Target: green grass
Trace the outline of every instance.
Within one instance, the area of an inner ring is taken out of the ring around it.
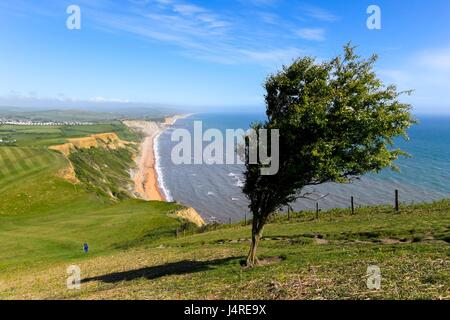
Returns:
[[[128,247],[137,241],[165,236],[173,236],[175,229],[180,225],[179,221],[169,217],[166,212],[175,209],[176,205],[164,203],[148,203],[138,200],[129,200],[118,203],[103,204],[86,196],[60,209],[56,209],[37,214],[25,214],[13,216],[6,215],[0,217],[0,272],[16,270],[24,271],[25,268],[34,268],[40,265],[47,266],[59,261],[68,261],[85,258],[82,248],[83,243],[87,242],[91,247],[89,257],[109,253]]]
[[[43,122],[54,121],[61,122],[66,121],[89,122],[99,122],[112,121],[120,118],[120,116],[116,114],[103,112],[93,112],[82,110],[35,110],[35,111],[16,108],[10,108],[0,107],[0,118],[27,120],[31,120],[37,122]]]
[[[75,169],[77,178],[91,191],[102,197],[111,197],[117,199],[126,199],[132,197],[134,187],[130,177],[129,171],[133,162],[132,157],[137,151],[135,147],[131,146],[114,150],[110,150],[99,148],[82,149],[72,152],[69,157]]]
[[[0,126],[0,138],[5,137],[17,140],[16,145],[22,147],[46,147],[65,143],[68,138],[75,138],[87,136],[93,134],[108,132],[115,132],[121,139],[129,141],[137,141],[141,138],[118,120],[114,122],[101,124],[89,125],[61,126],[26,126],[4,125]]]
[[[73,184],[61,178],[60,171],[68,167],[68,160],[60,153],[48,150],[45,146],[54,142],[49,136],[56,134],[63,143],[67,137],[103,132],[116,132],[124,138],[137,138],[119,123],[109,125],[77,127],[15,127],[20,132],[18,145],[34,145],[30,147],[0,146],[0,271],[20,269],[83,257],[81,247],[84,242],[92,243],[92,255],[103,254],[126,247],[141,240],[162,236],[168,233],[175,234],[175,229],[181,225],[181,221],[169,217],[167,213],[179,207],[173,204],[153,203],[131,199],[130,182],[128,171],[132,164],[133,146],[114,150],[96,148],[76,150],[69,156],[81,183]],[[47,137],[35,143],[37,137]],[[117,198],[124,200],[118,202]]]
[[[66,220],[74,233],[59,231],[67,243],[67,247],[54,249],[62,254],[56,259],[35,267],[28,277],[22,277],[20,272],[9,269],[0,276],[4,283],[4,298],[20,298],[133,299],[383,299],[431,299],[450,298],[450,250],[448,237],[450,228],[450,200],[430,204],[404,207],[400,213],[395,213],[391,208],[381,207],[359,209],[356,215],[350,215],[349,210],[337,210],[321,213],[317,221],[312,213],[297,214],[289,221],[281,216],[266,227],[259,249],[259,257],[271,262],[252,269],[241,268],[240,261],[245,258],[249,245],[250,226],[237,224],[202,233],[189,234],[176,238],[172,232],[177,224],[163,213],[172,209],[171,204],[161,204],[159,220],[146,220],[147,229],[143,228],[140,203],[131,208],[128,202],[98,212],[94,211],[86,216],[84,222],[90,228],[81,228],[82,218],[69,218],[65,215],[48,223],[60,231]],[[80,291],[65,289],[66,269],[71,264],[79,265],[85,280]],[[382,290],[369,290],[366,285],[366,270],[369,265],[379,265],[382,275]],[[87,237],[76,234],[77,227],[88,235],[92,227],[91,247],[102,248],[100,253],[81,254],[79,244]],[[110,218],[127,220],[118,228]],[[23,228],[35,228],[37,221],[30,221],[30,225]],[[125,219],[120,213],[124,207],[128,213]],[[160,228],[169,222],[170,227],[163,232]],[[125,236],[128,232],[134,233],[134,238]],[[107,240],[113,233],[115,241]],[[154,222],[159,228],[150,229]],[[61,253],[66,249],[67,257]],[[116,231],[107,229],[112,226]]]
[[[162,107],[160,108],[127,108],[110,112],[92,111],[77,109],[70,109],[60,110],[56,109],[50,110],[29,110],[21,108],[7,107],[0,106],[0,118],[25,120],[29,120],[37,122],[42,122],[55,121],[60,122],[69,121],[86,122],[101,123],[110,122],[125,118],[140,119],[146,119],[153,120],[162,119],[177,112],[175,110]]]
[[[352,216],[349,210],[339,209],[320,213],[318,220],[312,212],[295,213],[289,222],[285,216],[277,216],[266,226],[258,253],[264,264],[252,269],[243,268],[240,264],[249,249],[250,226],[241,224],[211,226],[198,231],[190,228],[176,236],[176,230],[184,227],[182,222],[170,214],[179,207],[175,204],[129,199],[126,189],[131,158],[130,149],[111,150],[93,149],[76,151],[70,157],[81,183],[74,185],[59,177],[57,172],[67,166],[67,160],[61,154],[47,150],[46,146],[57,140],[64,142],[67,137],[88,135],[96,132],[121,132],[122,137],[134,137],[125,127],[113,125],[84,128],[17,128],[18,147],[0,147],[0,298],[105,299],[361,299],[450,299],[450,200],[421,205],[403,206],[398,214],[390,207],[360,208]],[[67,290],[67,267],[74,264],[79,265],[84,279],[81,290]],[[379,265],[382,275],[382,290],[369,290],[366,285],[366,270],[369,265]],[[88,254],[83,253],[82,246],[86,241],[91,248]]]

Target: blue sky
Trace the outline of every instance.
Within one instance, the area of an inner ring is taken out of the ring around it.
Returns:
[[[450,113],[450,0],[375,0],[315,1],[271,0],[212,0],[208,1],[180,0],[62,0],[8,1],[2,0],[0,6],[0,104],[23,106],[80,106],[114,103],[126,106],[135,103],[160,104],[212,110],[239,110],[246,111],[263,108],[263,82],[267,75],[298,56],[312,55],[320,59],[327,59],[341,52],[342,45],[350,40],[359,47],[359,51],[363,56],[378,53],[380,57],[376,67],[379,75],[385,82],[397,84],[400,89],[415,89],[414,95],[404,100],[413,104],[417,113]],[[373,3],[381,8],[382,30],[370,30],[366,27],[367,7]],[[67,7],[73,3],[81,8],[81,30],[66,29]]]

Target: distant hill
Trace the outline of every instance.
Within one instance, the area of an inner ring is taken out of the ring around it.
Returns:
[[[55,121],[56,122],[72,121],[77,122],[107,122],[126,118],[127,119],[133,119],[137,118],[142,119],[161,119],[165,117],[177,113],[173,110],[164,108],[150,108],[138,107],[115,109],[110,111],[104,110],[94,111],[83,109],[53,109],[49,110],[9,107],[0,107],[0,118],[12,120],[27,120],[39,122]]]

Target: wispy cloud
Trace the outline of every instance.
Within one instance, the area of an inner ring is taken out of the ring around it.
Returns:
[[[279,2],[279,0],[241,0],[242,3],[253,4],[251,5],[260,6],[272,6]]]
[[[215,7],[193,3],[188,0],[129,0],[118,3],[112,0],[76,0],[82,9],[84,25],[96,28],[105,32],[118,33],[129,33],[150,41],[161,42],[170,46],[181,56],[227,64],[254,63],[266,66],[280,61],[284,63],[306,52],[305,45],[299,39],[319,41],[323,40],[325,31],[321,29],[298,29],[297,20],[286,21],[286,17],[282,18],[275,12],[253,11],[244,11],[239,14]],[[65,5],[58,2],[46,1],[45,9],[50,12],[66,12],[61,9]],[[241,0],[247,3],[258,7],[278,4],[277,0]],[[26,12],[35,10],[22,0],[18,0],[21,4],[21,11]],[[325,13],[312,10],[312,14],[331,19]],[[278,63],[272,67],[279,67]]]
[[[285,64],[289,62],[295,57],[305,54],[305,51],[297,48],[284,48],[282,49],[274,49],[265,51],[261,51],[241,50],[240,52],[249,58],[256,61],[265,62],[269,62],[277,64]]]
[[[450,99],[450,49],[444,48],[432,48],[419,52],[411,53],[409,57],[405,57],[401,63],[391,67],[379,69],[377,73],[385,82],[396,84],[400,90],[414,90],[412,97],[406,97],[403,99],[420,107],[423,112],[432,113],[445,111],[446,113],[450,112],[450,108],[447,103]],[[435,111],[433,107],[438,107]]]
[[[296,33],[300,38],[313,41],[324,41],[325,39],[325,30],[321,28],[303,28],[298,30],[297,29]]]
[[[450,48],[439,48],[425,51],[418,54],[418,60],[421,65],[429,67],[440,70],[445,70],[450,71]]]
[[[261,22],[267,25],[270,21],[277,27],[271,30],[266,30],[250,25],[243,16],[230,15],[230,13],[217,11],[199,5],[177,0],[156,0],[137,3],[133,0],[134,7],[127,12],[108,11],[99,13],[93,10],[89,15],[94,22],[106,29],[114,30],[131,33],[156,41],[161,41],[177,47],[180,54],[187,57],[226,64],[247,63],[256,63],[266,65],[277,62],[283,63],[296,57],[300,53],[304,52],[304,48],[296,48],[294,44],[288,42],[284,43],[280,40],[296,28],[278,23],[276,14],[258,16]],[[310,36],[316,40],[320,37],[319,33]]]
[[[304,13],[307,16],[321,21],[330,22],[334,22],[339,20],[339,17],[329,11],[319,7],[310,5],[304,5],[300,7],[300,11]]]

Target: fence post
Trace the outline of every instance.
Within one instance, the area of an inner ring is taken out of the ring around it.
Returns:
[[[244,226],[248,225],[247,224],[247,216],[245,212],[244,221]]]
[[[353,216],[354,213],[354,198],[352,195],[351,200],[351,210]]]
[[[231,218],[229,218],[229,225],[231,225]]]
[[[316,219],[319,219],[319,204],[317,201],[316,206]]]
[[[395,190],[395,211],[398,212],[399,210],[399,191],[397,190]]]

